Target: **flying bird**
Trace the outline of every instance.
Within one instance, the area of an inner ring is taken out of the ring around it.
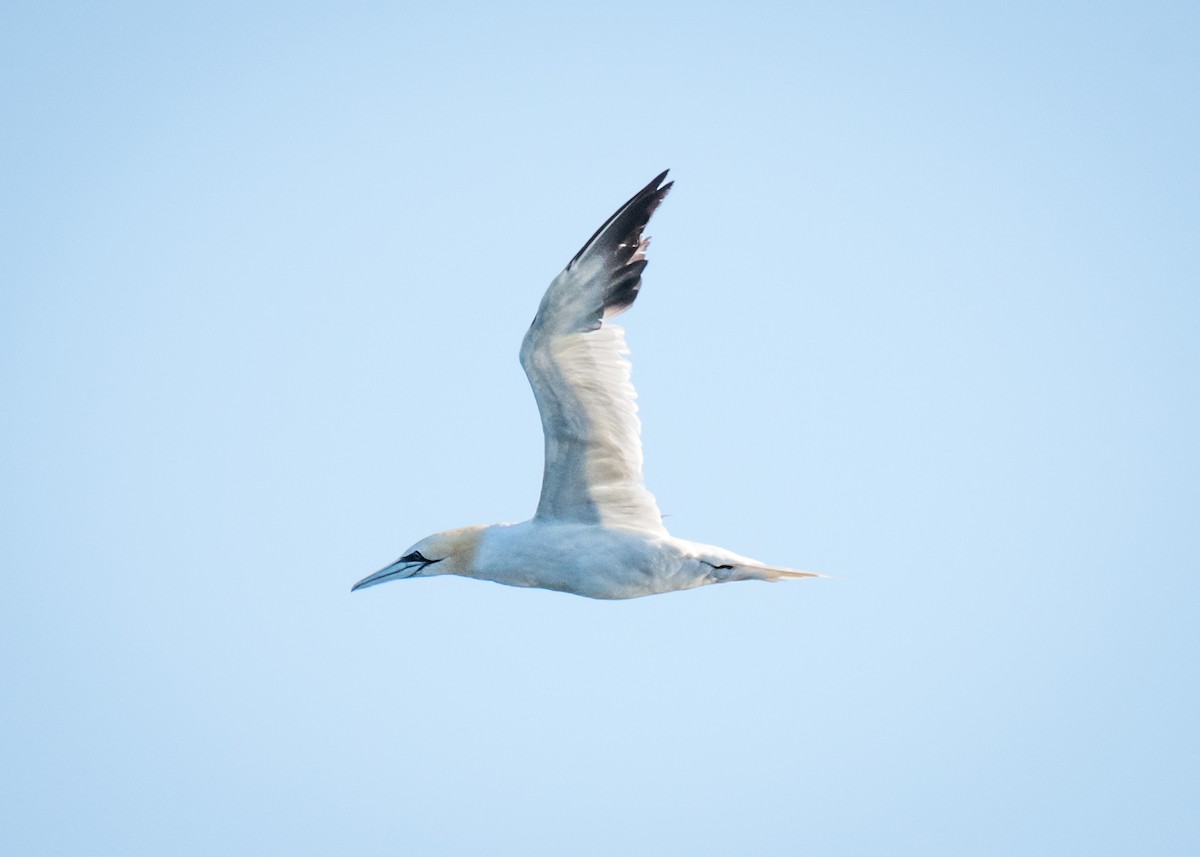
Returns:
[[[352,586],[356,590],[395,580],[451,574],[515,586],[544,588],[599,599],[625,599],[733,581],[820,577],[815,573],[774,566],[717,547],[673,537],[666,530],[656,500],[644,485],[639,421],[623,329],[610,321],[633,304],[641,286],[649,239],[641,237],[645,226],[672,186],[663,172],[625,203],[592,236],[548,287],[520,349],[520,362],[530,382],[539,409],[544,435],[544,472],[539,503],[533,519],[521,523],[463,527],[430,535],[410,547],[395,561]]]

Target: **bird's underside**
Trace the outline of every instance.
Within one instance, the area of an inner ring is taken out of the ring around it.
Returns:
[[[640,291],[649,240],[642,235],[647,222],[672,187],[663,172],[630,199],[599,228],[548,287],[520,349],[520,358],[539,408],[545,441],[543,483],[534,519],[523,524],[460,528],[422,539],[394,563],[358,583],[356,589],[400,578],[453,574],[520,586],[542,587],[597,598],[629,598],[726,581],[820,576],[813,573],[769,566],[725,550],[672,537],[665,528],[656,501],[643,484],[640,427],[623,330],[609,320],[630,307]]]

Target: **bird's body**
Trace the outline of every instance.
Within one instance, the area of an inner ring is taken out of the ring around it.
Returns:
[[[541,522],[535,520],[511,525],[495,525],[481,529],[471,577],[517,586],[546,588],[598,599],[625,599],[685,589],[737,579],[751,579],[750,571],[757,567],[762,579],[772,579],[786,572],[763,568],[749,559],[718,548],[669,536],[650,534],[631,529],[590,524]]]
[[[643,484],[640,430],[623,331],[607,320],[631,306],[639,290],[648,242],[641,231],[672,185],[663,183],[665,171],[609,218],[549,286],[520,350],[520,358],[537,400],[545,437],[545,464],[540,503],[533,519],[524,523],[467,527],[436,534],[420,541],[395,562],[356,584],[355,589],[409,577],[455,574],[515,586],[551,589],[599,599],[625,599],[735,580],[816,577],[813,573],[769,566],[719,548],[672,537],[665,528],[655,500]]]

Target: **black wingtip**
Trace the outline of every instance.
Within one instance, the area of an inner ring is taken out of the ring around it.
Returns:
[[[627,250],[626,258],[617,260],[618,265],[628,263],[637,251],[641,238],[641,233],[654,212],[673,186],[673,182],[663,183],[670,169],[663,171],[632,197],[601,225],[568,263],[567,268],[571,268],[588,252],[614,253],[619,250]]]

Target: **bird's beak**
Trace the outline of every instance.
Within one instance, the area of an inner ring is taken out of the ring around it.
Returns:
[[[425,565],[421,562],[407,562],[397,561],[354,584],[351,591],[355,591],[393,580],[403,579],[414,575]]]

